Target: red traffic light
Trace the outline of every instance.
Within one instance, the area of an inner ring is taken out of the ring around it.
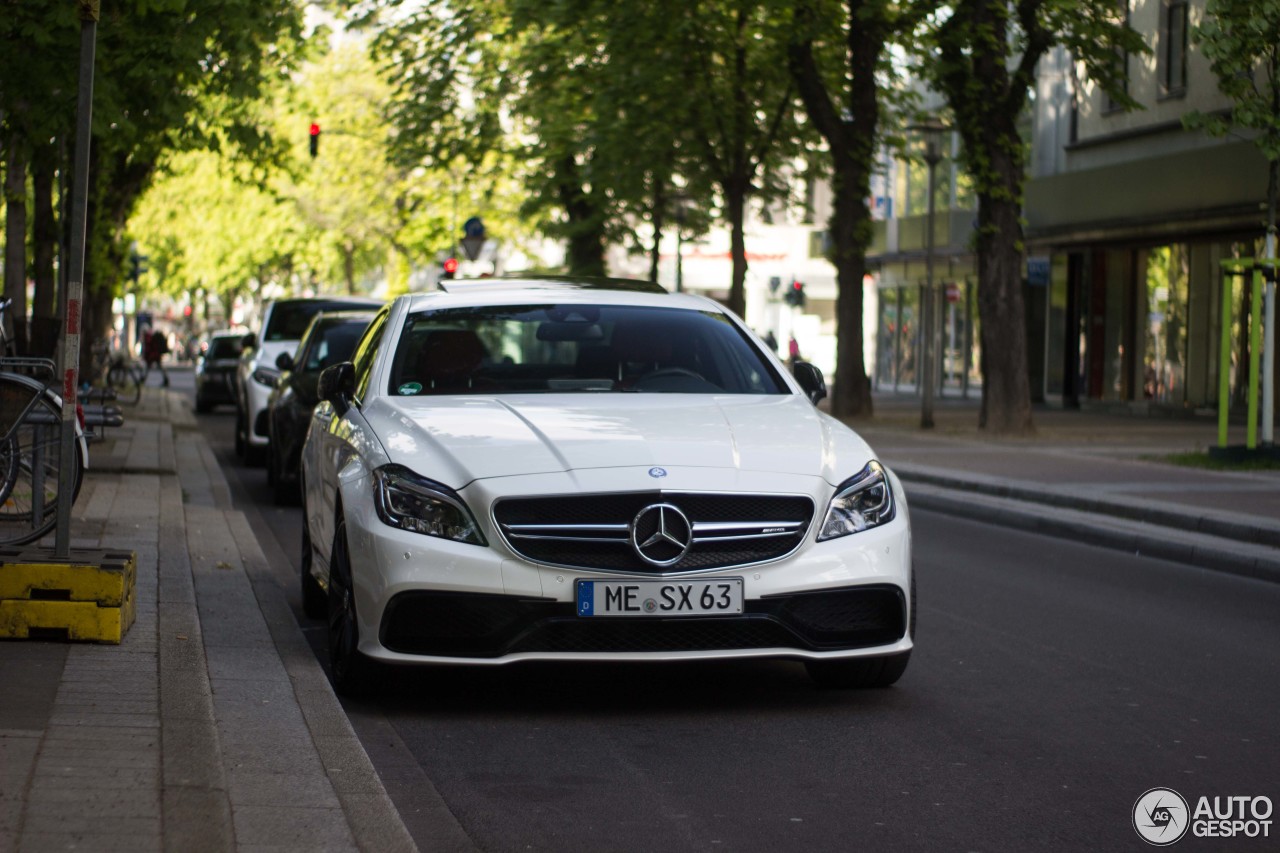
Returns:
[[[309,126],[309,135],[313,137],[319,136],[321,131],[318,123],[312,122]]]
[[[451,275],[457,272],[458,266],[458,262],[456,258],[450,257],[443,262],[443,268],[444,272]]]
[[[803,284],[799,281],[793,281],[792,286],[793,290],[799,291],[803,289]]]

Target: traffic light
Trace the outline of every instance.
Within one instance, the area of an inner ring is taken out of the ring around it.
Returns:
[[[795,280],[785,295],[784,300],[787,304],[797,308],[804,308],[806,299],[803,282]]]
[[[453,257],[449,257],[443,261],[443,273],[442,277],[446,279],[453,279],[458,268],[458,263],[457,259]]]
[[[317,157],[318,153],[318,147],[321,130],[318,123],[312,122],[309,127],[309,151],[311,159]]]
[[[136,285],[141,275],[147,272],[149,268],[146,263],[148,256],[139,254],[134,250],[129,256],[129,277]]]

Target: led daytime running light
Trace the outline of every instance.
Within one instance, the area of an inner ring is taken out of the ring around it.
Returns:
[[[855,533],[884,524],[893,519],[896,510],[889,481],[881,464],[872,460],[859,474],[841,484],[832,500],[816,541],[824,541]]]
[[[373,471],[375,505],[379,518],[390,526],[426,535],[482,546],[487,544],[473,516],[459,496],[447,487],[418,476],[402,466],[388,465]]]

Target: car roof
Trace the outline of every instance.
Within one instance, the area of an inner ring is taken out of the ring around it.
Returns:
[[[321,311],[314,316],[312,323],[321,323],[327,321],[338,322],[347,321],[354,322],[363,320],[367,321],[372,319],[377,312],[371,307],[367,310],[354,310],[346,309],[335,311]]]
[[[353,307],[362,306],[380,307],[386,301],[371,297],[357,296],[342,294],[334,295],[318,295],[310,297],[292,297],[269,300],[269,306],[322,302],[351,304]]]
[[[451,307],[523,304],[544,304],[548,302],[663,307],[702,311],[713,310],[724,313],[723,306],[702,296],[686,293],[671,293],[653,282],[626,279],[543,276],[539,275],[467,280],[445,280],[443,290],[414,294],[405,297],[410,312]]]

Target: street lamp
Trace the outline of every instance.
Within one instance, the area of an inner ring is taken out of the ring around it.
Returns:
[[[926,284],[921,309],[921,323],[923,338],[923,360],[921,382],[922,401],[921,428],[930,429],[934,427],[933,409],[935,378],[937,363],[937,331],[933,268],[935,241],[935,175],[936,167],[943,157],[942,150],[943,141],[948,129],[937,117],[931,116],[922,123],[907,128],[924,141],[924,159],[928,167],[928,192],[926,238]]]

